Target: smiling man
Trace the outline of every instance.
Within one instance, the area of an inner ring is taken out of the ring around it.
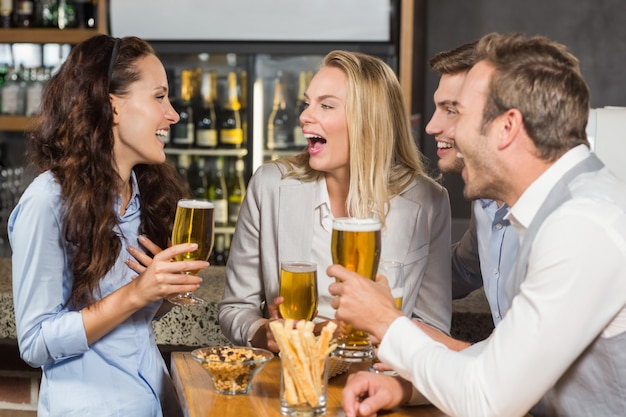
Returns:
[[[455,299],[462,298],[483,285],[495,325],[499,323],[508,305],[504,291],[506,279],[511,271],[520,241],[515,231],[504,217],[508,211],[508,206],[503,202],[482,198],[472,202],[469,228],[458,242],[453,244],[451,253],[452,277],[452,294]],[[437,144],[438,166],[442,173],[460,175],[464,162],[455,146],[455,126],[458,116],[456,105],[458,96],[467,74],[475,62],[475,41],[437,54],[428,61],[431,68],[440,75],[439,85],[434,94],[435,111],[426,127],[426,133],[433,135]],[[448,345],[457,348],[467,347],[467,344],[455,344],[449,339]],[[440,340],[444,341],[445,335]]]
[[[613,175],[589,149],[585,131],[589,108],[589,90],[581,75],[578,61],[564,46],[543,37],[529,37],[519,34],[488,34],[480,40],[476,48],[477,62],[468,74],[458,98],[459,115],[455,140],[466,164],[462,171],[466,199],[489,198],[505,201],[510,207],[508,217],[522,238],[519,255],[507,284],[508,311],[489,339],[456,353],[431,339],[396,309],[384,281],[369,282],[335,264],[327,272],[341,281],[330,286],[337,317],[382,339],[378,355],[444,412],[453,416],[520,416],[530,411],[533,416],[626,416],[626,226],[626,185]],[[343,404],[347,416],[368,415],[379,409],[393,407],[410,397],[409,384],[385,376],[361,373],[350,379],[344,391]],[[378,305],[376,316],[367,313],[370,305]]]

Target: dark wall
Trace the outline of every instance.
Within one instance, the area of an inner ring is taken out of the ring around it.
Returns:
[[[565,44],[579,58],[582,72],[590,87],[593,107],[612,105],[626,106],[626,0],[518,0],[426,0],[426,60],[436,53],[476,39],[489,32],[520,32],[543,35]],[[444,177],[444,184],[449,189],[454,217],[469,218],[469,204],[462,198],[462,182],[459,177]],[[423,126],[427,123],[434,110],[432,96],[437,86],[438,78],[425,64],[426,81]],[[422,149],[433,165],[437,163],[435,144],[432,137],[425,136]]]

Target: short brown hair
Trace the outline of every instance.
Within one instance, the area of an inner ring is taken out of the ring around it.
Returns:
[[[525,130],[534,142],[542,159],[553,161],[570,149],[580,144],[589,145],[585,130],[588,118],[590,102],[590,93],[580,71],[578,59],[563,45],[542,36],[528,37],[520,33],[504,34],[490,33],[482,38],[476,46],[476,61],[486,61],[495,68],[487,96],[483,117],[483,130],[494,119],[508,110],[515,108],[522,113]]]
[[[476,41],[459,46],[450,50],[440,52],[433,56],[429,61],[430,67],[440,75],[454,75],[467,72],[471,69],[475,62],[475,55],[474,51],[477,42]]]

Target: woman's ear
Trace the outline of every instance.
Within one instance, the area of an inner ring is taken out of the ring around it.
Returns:
[[[109,98],[112,110],[113,118],[113,124],[118,124],[119,113],[118,110],[120,106],[120,99],[114,95],[113,94],[109,94]]]

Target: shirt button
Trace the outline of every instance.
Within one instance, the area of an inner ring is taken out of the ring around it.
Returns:
[[[502,229],[503,225],[501,223],[497,223],[495,226],[496,229],[498,230]]]

